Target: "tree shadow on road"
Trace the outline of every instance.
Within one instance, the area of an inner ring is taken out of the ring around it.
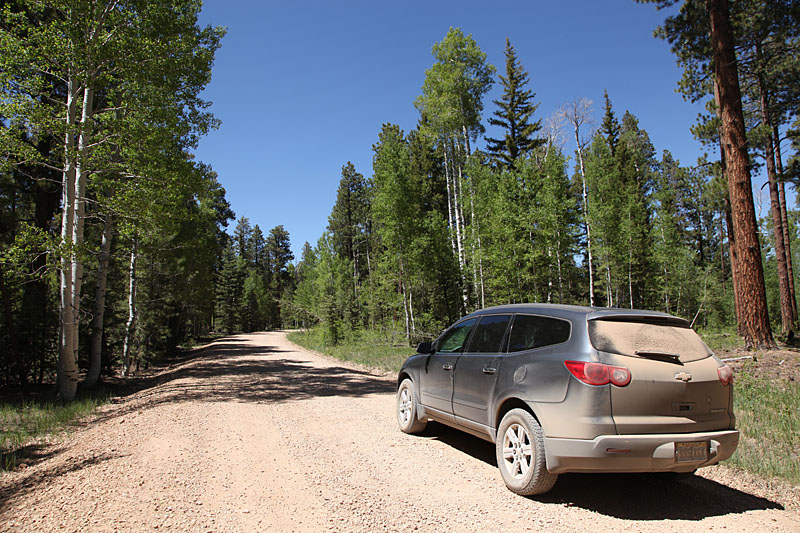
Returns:
[[[694,476],[684,481],[671,481],[652,474],[561,474],[553,490],[543,495],[531,497],[531,501],[568,507],[578,507],[612,517],[629,520],[651,521],[660,520],[685,520],[698,521],[709,517],[743,513],[754,510],[785,509],[782,505],[768,499],[753,495],[699,476]],[[438,440],[491,466],[497,467],[494,444],[443,425],[430,422],[423,435]]]
[[[117,391],[118,401],[129,396],[133,401],[129,410],[138,410],[168,403],[197,401],[206,402],[229,402],[276,403],[302,400],[323,396],[345,396],[358,397],[374,394],[392,394],[396,388],[394,382],[360,370],[339,366],[333,363],[328,366],[315,364],[301,352],[295,352],[291,358],[285,356],[288,351],[275,346],[258,346],[232,336],[216,342],[194,353],[192,357],[157,374],[132,380]],[[109,416],[124,415],[128,408],[113,411]]]
[[[375,394],[392,394],[395,389],[395,382],[357,369],[348,368],[332,363],[328,365],[316,363],[303,352],[292,352],[278,347],[252,344],[245,338],[229,337],[171,360],[166,368],[151,370],[139,376],[106,384],[114,395],[113,402],[122,405],[102,411],[77,425],[92,425],[162,405],[186,402],[229,402],[272,403],[289,402],[328,396],[359,397]],[[67,457],[65,462],[51,466],[48,460],[69,453],[67,448],[36,444],[26,451],[25,460],[30,469],[18,472],[18,477],[0,485],[0,512],[10,501],[30,492],[43,484],[69,473],[117,457],[110,454],[88,457]]]
[[[43,465],[16,473],[15,477],[0,485],[0,515],[7,506],[25,495],[35,491],[43,485],[50,483],[55,479],[68,474],[94,465],[98,465],[107,461],[126,456],[112,450],[111,452],[71,458],[67,461],[60,463],[56,463],[51,466]],[[61,448],[55,448],[51,447],[45,452],[37,451],[40,459],[57,455],[65,450]]]

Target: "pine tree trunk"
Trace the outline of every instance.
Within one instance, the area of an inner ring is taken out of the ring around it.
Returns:
[[[137,238],[134,236],[131,247],[130,261],[129,266],[129,295],[128,304],[129,316],[126,324],[124,341],[123,346],[123,363],[122,376],[128,376],[130,372],[132,364],[132,350],[133,338],[135,331],[137,314],[136,305],[137,279],[136,267],[137,257]]]
[[[743,321],[739,318],[742,316],[742,304],[739,297],[738,272],[737,250],[730,204],[729,192],[727,190],[724,199],[724,211],[728,241],[728,250],[731,266],[731,275],[732,287],[734,298],[734,308],[737,324],[737,332],[743,336],[742,325]],[[726,174],[725,178],[727,182]]]
[[[780,203],[778,181],[776,173],[774,147],[771,134],[767,139],[765,154],[770,196],[771,211],[775,244],[775,255],[777,265],[781,306],[782,330],[783,335],[788,335],[793,325],[793,313],[788,275],[783,227],[783,220]],[[772,130],[769,108],[768,96],[763,76],[759,75],[758,80],[762,120],[763,124]],[[761,58],[761,49],[760,44],[756,44],[757,57]]]
[[[737,283],[740,288],[740,299],[748,303],[741,308],[742,313],[740,317],[745,342],[749,347],[770,348],[775,347],[769,321],[761,256],[748,162],[747,143],[732,32],[730,25],[728,4],[727,0],[705,0],[710,23],[715,75],[719,92],[720,111],[722,119],[723,146],[725,150],[734,233],[736,238],[738,270]]]
[[[66,122],[64,168],[62,179],[62,210],[61,243],[65,248],[62,252],[60,263],[60,315],[59,360],[57,368],[57,396],[64,401],[71,401],[75,396],[78,380],[78,369],[74,351],[75,339],[77,335],[73,305],[73,276],[72,271],[75,252],[72,243],[73,226],[75,215],[75,140],[74,133],[77,111],[75,82],[71,74],[68,81],[66,108]]]
[[[783,166],[780,145],[780,138],[779,131],[777,126],[773,126],[773,140],[775,151],[775,158],[777,175],[777,179],[779,186],[779,198],[781,217],[781,224],[784,237],[785,252],[790,293],[790,301],[792,308],[792,324],[796,325],[798,320],[798,316],[796,296],[793,269],[793,262],[791,250],[791,241],[789,231],[788,218],[783,171]]]
[[[88,388],[94,387],[98,381],[102,364],[102,346],[104,327],[105,297],[106,293],[112,234],[112,216],[109,212],[105,217],[100,250],[95,302],[95,309],[92,324],[92,340],[89,367],[82,385]]]
[[[719,135],[720,162],[722,178],[729,187],[724,196],[724,212],[728,241],[728,249],[731,266],[731,273],[732,289],[734,297],[734,309],[736,318],[737,330],[738,334],[743,336],[741,319],[742,313],[738,281],[738,266],[736,240],[733,225],[733,221],[731,212],[730,191],[729,179],[727,170],[725,149],[723,141],[722,120],[719,90],[718,82],[714,79],[714,84],[715,100],[717,108],[717,113],[720,120]]]

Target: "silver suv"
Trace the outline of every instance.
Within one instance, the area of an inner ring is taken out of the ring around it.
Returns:
[[[521,495],[543,494],[552,488],[560,472],[670,472],[675,477],[690,476],[697,468],[712,465],[730,457],[738,445],[739,433],[734,428],[732,372],[708,348],[685,320],[661,312],[540,304],[517,304],[484,309],[466,316],[447,329],[434,343],[420,343],[416,354],[407,359],[399,372],[396,413],[401,430],[409,434],[424,431],[428,420],[438,421],[495,443],[498,467],[508,488]]]

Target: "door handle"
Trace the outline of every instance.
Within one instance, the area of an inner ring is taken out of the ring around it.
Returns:
[[[485,367],[481,370],[486,374],[495,374],[496,372],[496,368],[490,367]]]
[[[446,371],[450,371],[453,369],[453,365],[451,364],[444,364],[442,368]]]

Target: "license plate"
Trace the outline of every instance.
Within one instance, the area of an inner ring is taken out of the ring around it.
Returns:
[[[679,463],[684,463],[703,462],[707,460],[708,456],[708,442],[704,441],[699,442],[679,442],[675,444],[675,451],[676,461]]]

